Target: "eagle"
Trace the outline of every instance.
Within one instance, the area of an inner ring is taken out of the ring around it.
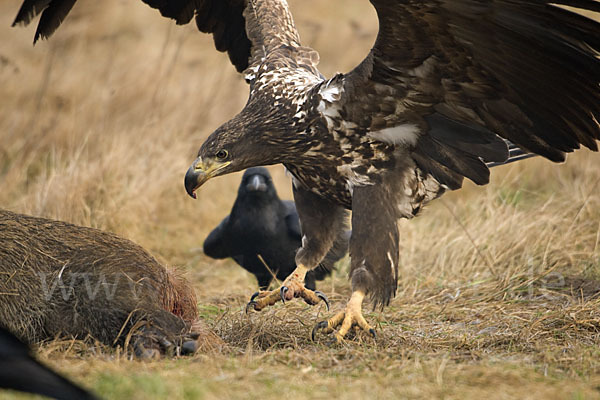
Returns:
[[[342,311],[316,325],[312,333],[334,334],[337,341],[342,341],[353,326],[375,335],[375,331],[362,314],[362,302],[369,297],[375,306],[387,306],[397,289],[400,236],[397,220],[416,216],[427,203],[449,190],[459,189],[465,177],[479,185],[489,183],[489,163],[502,163],[510,157],[507,140],[527,152],[540,155],[554,162],[564,162],[566,155],[582,145],[597,152],[600,133],[600,24],[577,11],[600,12],[600,2],[590,0],[371,0],[380,24],[375,43],[364,59],[351,71],[324,78],[317,68],[319,56],[315,50],[302,45],[286,0],[142,0],[182,25],[194,19],[200,31],[213,34],[216,49],[227,53],[236,70],[243,73],[251,91],[244,109],[217,129],[202,144],[183,181],[190,196],[209,179],[258,165],[283,164],[293,177],[293,192],[302,230],[302,245],[296,254],[296,268],[278,290],[260,292],[248,305],[258,311],[281,301],[301,298],[313,305],[321,299],[303,285],[306,274],[318,266],[331,247],[351,210],[350,268],[351,296]],[[38,13],[42,14],[34,39],[48,37],[61,23],[76,0],[25,0],[14,23],[28,23]]]
[[[243,268],[256,276],[261,291],[267,289],[275,276],[281,282],[296,268],[295,259],[296,250],[300,247],[302,237],[298,214],[293,201],[280,200],[269,171],[263,167],[251,167],[244,172],[238,190],[238,194],[230,214],[223,219],[219,225],[210,232],[203,245],[205,255],[218,259],[231,257]],[[316,280],[322,280],[331,273],[335,263],[347,253],[350,231],[343,231],[318,267],[308,272],[305,278],[305,287],[312,290],[316,289]],[[318,295],[326,296],[318,291]]]

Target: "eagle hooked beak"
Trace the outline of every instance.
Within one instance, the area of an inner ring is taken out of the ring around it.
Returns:
[[[199,156],[192,164],[186,173],[184,181],[186,191],[192,198],[196,198],[195,190],[205,183],[209,179],[217,175],[219,171],[229,165],[229,161],[225,162],[213,161],[210,160],[204,161]]]

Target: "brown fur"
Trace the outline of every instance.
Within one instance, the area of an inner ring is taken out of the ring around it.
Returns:
[[[108,345],[125,344],[132,338],[125,339],[131,333],[142,351],[147,348],[164,349],[171,344],[180,344],[188,337],[206,334],[197,320],[196,295],[184,278],[169,271],[141,247],[130,241],[100,230],[0,210],[0,323],[25,341],[34,342],[61,336],[83,339],[90,336]]]

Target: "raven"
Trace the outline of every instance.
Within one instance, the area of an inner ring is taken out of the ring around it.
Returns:
[[[204,243],[204,252],[207,256],[217,259],[231,257],[242,267],[256,277],[261,290],[267,290],[274,276],[282,282],[296,268],[295,259],[296,252],[301,246],[302,238],[298,214],[294,202],[280,200],[270,174],[266,168],[254,167],[246,170],[238,189],[238,194],[230,214],[209,234]],[[315,281],[324,279],[331,271],[335,262],[342,258],[347,251],[349,232],[345,231],[338,238],[335,245],[318,267],[308,273],[305,278],[305,286],[313,291],[316,286]]]

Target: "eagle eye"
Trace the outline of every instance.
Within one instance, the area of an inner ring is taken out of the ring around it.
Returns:
[[[221,149],[216,154],[216,158],[220,160],[225,160],[228,156],[229,155],[227,150]]]

